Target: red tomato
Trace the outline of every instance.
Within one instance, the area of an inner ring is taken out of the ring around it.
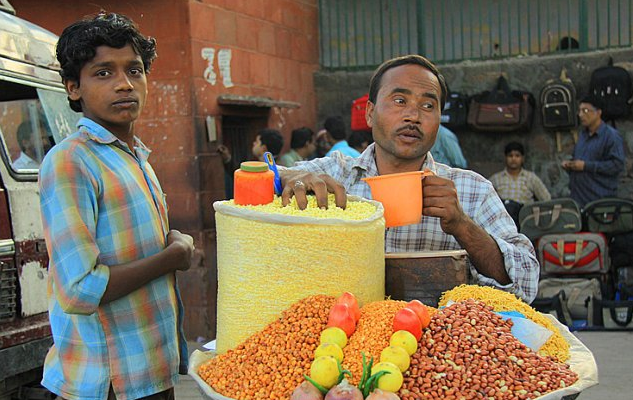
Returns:
[[[415,336],[418,341],[421,339],[422,333],[422,328],[420,320],[414,311],[410,309],[405,307],[397,312],[394,317],[393,324],[393,328],[394,332],[401,330],[405,330],[411,333]]]
[[[349,338],[355,330],[356,326],[353,315],[350,312],[349,308],[347,304],[335,304],[330,311],[328,319],[327,327],[335,326],[341,328],[346,334]]]
[[[336,304],[344,304],[348,305],[350,311],[354,318],[357,323],[360,318],[360,308],[358,304],[357,300],[353,294],[349,292],[345,292],[336,300]]]
[[[412,309],[417,315],[421,322],[422,330],[429,326],[430,320],[430,316],[427,307],[423,303],[418,300],[412,300],[407,304],[406,308]]]

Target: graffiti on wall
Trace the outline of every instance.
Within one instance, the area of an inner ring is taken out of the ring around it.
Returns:
[[[232,56],[231,49],[221,49],[217,51],[217,68],[221,77],[223,86],[227,88],[233,87],[234,85],[231,78],[231,58]],[[216,72],[215,61],[216,49],[212,48],[203,48],[201,51],[201,57],[207,62],[207,66],[204,71],[203,74],[204,79],[212,85],[216,86],[218,74]]]

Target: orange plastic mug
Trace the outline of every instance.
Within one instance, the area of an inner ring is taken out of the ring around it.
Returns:
[[[414,171],[402,173],[389,174],[366,178],[362,178],[370,187],[373,199],[382,203],[384,208],[384,216],[386,223],[386,227],[394,227],[420,223],[421,218],[423,201],[422,186],[422,176],[432,174],[428,171]]]

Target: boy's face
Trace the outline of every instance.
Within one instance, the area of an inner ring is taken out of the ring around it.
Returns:
[[[83,114],[103,126],[118,137],[130,135],[133,123],[138,117],[145,103],[147,92],[147,81],[142,59],[134,50],[129,44],[120,49],[104,46],[97,47],[95,57],[84,65],[80,72],[80,82],[66,81],[66,89],[70,98],[81,102]]]
[[[253,156],[257,158],[259,160],[263,160],[263,156],[264,154],[267,150],[266,145],[262,144],[260,135],[258,135],[253,143],[252,150]]]

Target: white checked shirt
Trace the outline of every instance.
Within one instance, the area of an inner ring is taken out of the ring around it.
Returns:
[[[471,274],[480,285],[493,286],[514,293],[529,303],[536,297],[539,274],[539,265],[532,245],[528,238],[518,232],[514,223],[490,182],[475,172],[451,167],[434,161],[429,152],[422,168],[431,170],[438,176],[449,179],[454,182],[462,209],[473,221],[484,229],[497,243],[503,256],[506,270],[512,282],[507,285],[502,285],[492,278],[479,274],[469,261]],[[334,151],[331,156],[297,163],[292,169],[330,175],[344,186],[348,194],[355,195],[371,199],[370,187],[360,178],[378,176],[374,153],[375,144],[371,144],[358,158],[353,158]],[[439,218],[423,216],[419,224],[385,229],[385,252],[405,252],[451,250],[462,249],[456,239],[442,231]]]

